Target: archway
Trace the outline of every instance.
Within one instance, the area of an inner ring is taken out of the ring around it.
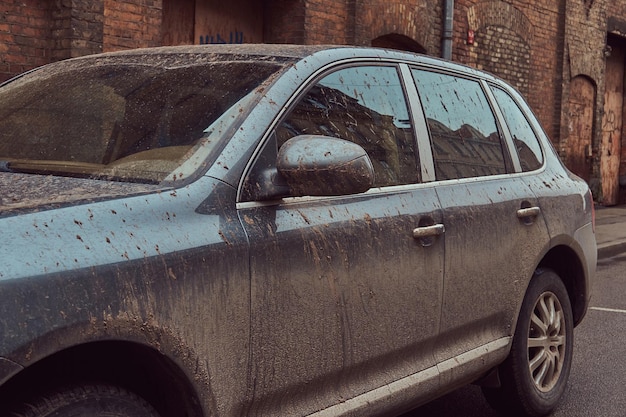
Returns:
[[[532,76],[531,61],[532,42],[534,26],[529,18],[520,10],[510,4],[500,1],[483,1],[467,9],[468,28],[475,32],[475,44],[481,46],[475,50],[474,64],[477,68],[489,71],[505,79],[518,89],[522,94],[528,96],[530,92],[530,81]]]

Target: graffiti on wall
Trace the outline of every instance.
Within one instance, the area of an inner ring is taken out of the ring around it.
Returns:
[[[230,32],[227,36],[219,33],[215,35],[200,35],[200,45],[209,44],[240,44],[244,43],[244,33],[236,31],[234,32]]]

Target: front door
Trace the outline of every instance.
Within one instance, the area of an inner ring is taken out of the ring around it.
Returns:
[[[368,151],[376,172],[376,187],[365,194],[328,197],[299,197],[264,203],[252,201],[239,204],[239,214],[250,241],[252,292],[252,404],[248,415],[302,415],[354,397],[434,366],[432,347],[438,330],[443,272],[443,240],[439,237],[414,238],[414,230],[440,223],[442,216],[433,187],[420,185],[412,125],[396,66],[390,65],[342,69],[326,76],[309,88],[280,124],[267,147],[276,148],[289,138],[304,133],[339,137],[359,143]],[[266,164],[259,161],[260,169],[266,169]],[[296,403],[302,408],[289,408]]]

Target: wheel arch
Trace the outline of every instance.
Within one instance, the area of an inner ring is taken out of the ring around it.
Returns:
[[[204,415],[198,394],[187,376],[175,362],[155,349],[146,345],[134,342],[110,340],[85,343],[65,349],[50,355],[25,368],[0,387],[0,404],[5,405],[26,401],[33,396],[64,385],[94,382],[102,382],[123,387],[142,397],[155,407],[163,417],[200,417]]]
[[[572,309],[575,327],[581,322],[585,315],[587,308],[589,290],[588,286],[588,282],[583,264],[580,258],[577,254],[571,247],[564,245],[560,245],[554,247],[549,250],[538,265],[538,269],[544,268],[553,270],[561,278],[568,292]]]
[[[559,277],[565,285],[570,301],[575,326],[581,322],[585,315],[587,308],[588,281],[585,275],[583,263],[575,250],[565,244],[555,246],[547,251],[535,269],[535,274],[540,273],[542,269],[549,269],[554,271]],[[501,383],[499,374],[501,365],[492,369],[483,377],[475,382],[479,385],[488,388],[496,388],[501,386]],[[514,333],[516,329],[518,317],[516,316],[515,323],[511,331]],[[522,293],[522,300],[525,295],[528,288],[527,287]],[[521,307],[522,301],[521,299],[517,312]]]

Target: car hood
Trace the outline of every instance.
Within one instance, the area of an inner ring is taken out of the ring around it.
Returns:
[[[12,173],[0,173],[0,216],[15,214],[18,212],[38,210],[49,208],[55,208],[82,202],[90,202],[98,200],[145,193],[164,188],[162,186],[154,185],[128,183],[52,176]]]

